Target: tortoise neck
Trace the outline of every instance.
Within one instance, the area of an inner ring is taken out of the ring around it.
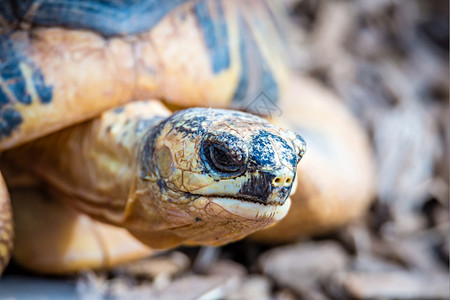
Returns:
[[[18,161],[24,162],[29,165],[41,176],[67,195],[65,200],[72,206],[98,220],[114,224],[120,224],[122,219],[134,178],[136,176],[140,152],[149,132],[156,129],[158,124],[170,115],[169,111],[156,101],[133,102],[121,107],[106,112],[94,119],[58,132],[26,145],[14,151],[14,155]]]

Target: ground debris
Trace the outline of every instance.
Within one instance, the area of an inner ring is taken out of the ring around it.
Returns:
[[[349,272],[336,274],[333,279],[334,283],[341,287],[350,295],[358,299],[448,299],[449,295],[449,285],[448,276],[440,275],[426,275],[419,273],[415,273],[404,271],[391,272]]]
[[[83,300],[101,300],[105,299],[110,300],[135,299],[135,300],[146,299],[152,300],[155,299],[173,300],[184,299],[201,299],[205,300],[212,299],[222,299],[240,286],[238,278],[221,275],[204,275],[186,274],[163,285],[153,282],[146,281],[139,283],[134,281],[130,281],[131,277],[116,277],[105,281],[104,274],[91,272],[81,273],[77,282],[76,289],[79,298]]]
[[[330,241],[324,242],[315,242],[303,243],[275,248],[264,253],[260,256],[259,263],[262,273],[272,278],[278,285],[289,287],[301,295],[312,294],[319,284],[333,273],[339,271],[344,270],[348,262],[348,257],[344,249],[337,243]]]
[[[116,268],[112,271],[117,275],[122,276],[128,276],[134,278],[148,278],[156,280],[164,278],[169,279],[187,270],[190,266],[190,260],[184,253],[177,251],[172,251],[170,252],[164,253],[134,262],[132,262]]]
[[[211,275],[222,275],[230,277],[243,277],[247,275],[247,271],[245,267],[242,265],[234,261],[225,259],[220,259],[210,265],[206,271],[206,274]]]
[[[223,299],[228,292],[235,289],[238,285],[238,280],[235,278],[230,278],[222,276],[187,275],[175,280],[171,284],[161,288],[149,285],[139,286],[122,293],[109,296],[111,300],[132,299],[168,300],[191,299],[199,299],[203,300],[214,299]]]
[[[234,300],[232,299],[250,300],[254,299],[267,300],[271,299],[271,292],[272,284],[270,280],[266,277],[261,275],[251,275],[242,279],[242,280],[236,289],[230,290],[224,298],[225,299]]]

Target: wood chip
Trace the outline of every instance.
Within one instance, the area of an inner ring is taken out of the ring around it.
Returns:
[[[329,276],[334,272],[344,269],[349,261],[346,253],[339,244],[331,241],[326,242],[308,243],[301,243],[296,245],[280,247],[276,248],[265,253],[260,257],[259,264],[263,273],[271,277],[281,286],[288,286],[298,293],[302,294],[314,289],[319,281]]]
[[[397,299],[401,300],[406,299],[448,299],[449,295],[449,284],[448,277],[444,276],[427,276],[422,274],[403,272],[384,272],[376,273],[352,272],[350,273],[344,273],[337,275],[339,282],[349,294],[358,299]]]

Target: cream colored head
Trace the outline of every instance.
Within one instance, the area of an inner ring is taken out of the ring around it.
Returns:
[[[190,244],[205,244],[216,245],[233,241],[276,222],[285,216],[290,206],[289,194],[295,181],[297,164],[305,152],[305,143],[301,137],[250,114],[226,110],[195,108],[176,113],[158,126],[145,139],[140,157],[138,174],[127,209],[130,232],[144,242],[154,247],[170,247],[181,243]]]

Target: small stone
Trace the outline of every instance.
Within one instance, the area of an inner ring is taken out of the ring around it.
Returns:
[[[361,221],[363,220],[356,220],[353,222],[348,224],[339,230],[339,237],[338,235],[339,240],[347,249],[351,249],[351,251],[359,253],[364,253],[369,252],[372,242],[372,238],[368,226]]]
[[[218,260],[221,250],[219,247],[204,246],[202,247],[201,247],[197,256],[194,261],[192,268],[194,272],[198,273],[203,274],[207,273],[208,268]]]
[[[179,274],[188,269],[190,265],[190,259],[185,254],[175,251],[164,253],[163,254],[132,262],[115,269],[114,273],[126,275],[133,277],[155,278],[160,277],[169,278],[175,275]]]
[[[241,277],[246,276],[247,272],[244,266],[236,262],[235,261],[222,259],[212,264],[207,270],[207,274],[210,275],[223,275],[231,277],[235,276],[236,277]]]
[[[307,293],[312,289],[317,289],[318,282],[324,280],[333,273],[344,269],[348,262],[348,257],[344,250],[337,242],[330,241],[318,242],[301,243],[296,245],[280,247],[270,250],[262,255],[259,260],[259,265],[264,274],[268,275],[276,281],[281,286],[286,286],[301,294]]]
[[[224,299],[225,295],[236,289],[239,284],[238,278],[228,278],[224,276],[187,275],[178,279],[174,280],[171,284],[161,288],[156,287],[152,285],[145,285],[133,288],[123,294],[115,295],[116,299],[154,299],[163,300],[196,299]]]
[[[390,261],[384,259],[375,255],[369,253],[366,253],[355,256],[357,257],[352,261],[352,270],[357,271],[373,272],[390,271],[397,271],[401,270],[401,266]]]
[[[130,277],[119,276],[108,280],[108,295],[114,295],[118,294],[125,293],[135,286],[136,284],[134,281],[134,279]]]
[[[259,275],[250,275],[243,280],[237,288],[233,290],[225,296],[225,299],[231,299],[229,300],[238,299],[244,300],[261,299],[259,300],[271,299],[271,283],[269,279],[263,276]]]
[[[392,254],[395,256],[411,269],[415,269],[424,272],[432,273],[437,272],[447,272],[448,268],[439,261],[434,248],[437,244],[437,240],[438,236],[430,231],[426,234],[403,238],[400,238],[396,240],[389,241],[389,246]]]
[[[337,274],[334,282],[343,287],[346,292],[357,299],[444,299],[448,299],[449,295],[449,287],[448,276],[440,275],[425,275],[421,273],[413,273],[404,271],[396,272],[379,272],[375,273],[361,272],[354,272]]]

